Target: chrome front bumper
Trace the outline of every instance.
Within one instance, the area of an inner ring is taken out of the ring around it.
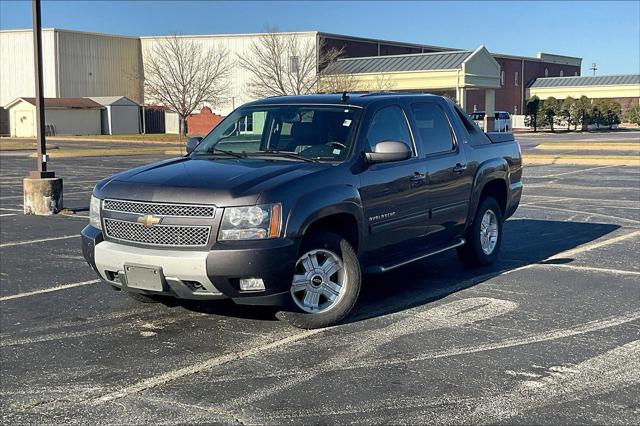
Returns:
[[[124,288],[126,284],[125,273],[125,264],[138,265],[161,268],[164,279],[164,293],[183,298],[196,299],[207,299],[225,297],[214,285],[208,277],[206,261],[209,251],[196,251],[162,250],[129,246],[107,241],[103,241],[95,245],[94,259],[97,271],[104,280],[117,287]],[[132,289],[126,290],[138,291]]]

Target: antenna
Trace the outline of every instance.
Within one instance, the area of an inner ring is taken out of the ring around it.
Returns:
[[[341,100],[343,102],[347,102],[349,98],[348,94],[347,96],[347,91],[345,91],[342,93]]]

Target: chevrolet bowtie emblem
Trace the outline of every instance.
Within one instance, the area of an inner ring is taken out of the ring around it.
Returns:
[[[146,227],[151,227],[161,222],[161,218],[150,215],[144,215],[146,216],[142,216],[137,219],[137,222],[145,226]]]

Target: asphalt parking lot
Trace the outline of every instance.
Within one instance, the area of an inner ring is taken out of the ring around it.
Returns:
[[[247,423],[251,424],[320,423],[640,423],[640,168],[635,166],[533,165],[526,168],[525,194],[517,214],[506,223],[501,259],[493,266],[479,269],[464,269],[454,253],[445,253],[378,277],[366,277],[362,300],[348,323],[324,330],[302,331],[275,320],[270,309],[235,306],[227,302],[142,305],[100,284],[81,256],[78,233],[88,223],[87,208],[92,185],[103,176],[160,158],[156,156],[53,158],[51,166],[65,180],[64,205],[77,211],[74,216],[38,217],[21,215],[22,179],[35,159],[0,155],[0,308],[1,407],[3,423]]]

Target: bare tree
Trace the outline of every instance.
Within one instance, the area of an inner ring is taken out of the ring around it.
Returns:
[[[296,34],[278,33],[273,27],[252,43],[249,49],[250,55],[238,56],[238,64],[250,74],[249,88],[252,95],[256,97],[299,95],[317,92],[318,88],[319,71],[336,59],[342,54],[342,50],[332,49],[326,50],[323,45],[316,46],[315,38],[303,39]]]
[[[180,134],[186,133],[184,121],[196,108],[201,107],[204,103],[215,104],[223,100],[226,96],[228,89],[227,79],[229,72],[228,52],[221,48],[215,48],[204,49],[194,41],[175,35],[171,35],[160,39],[153,43],[145,53],[144,80],[145,95],[153,101],[171,108],[177,112],[180,120]]]
[[[345,74],[335,73],[328,67],[325,74],[324,71],[320,77],[318,84],[318,93],[331,93],[354,92],[361,91],[361,85],[353,74]]]

